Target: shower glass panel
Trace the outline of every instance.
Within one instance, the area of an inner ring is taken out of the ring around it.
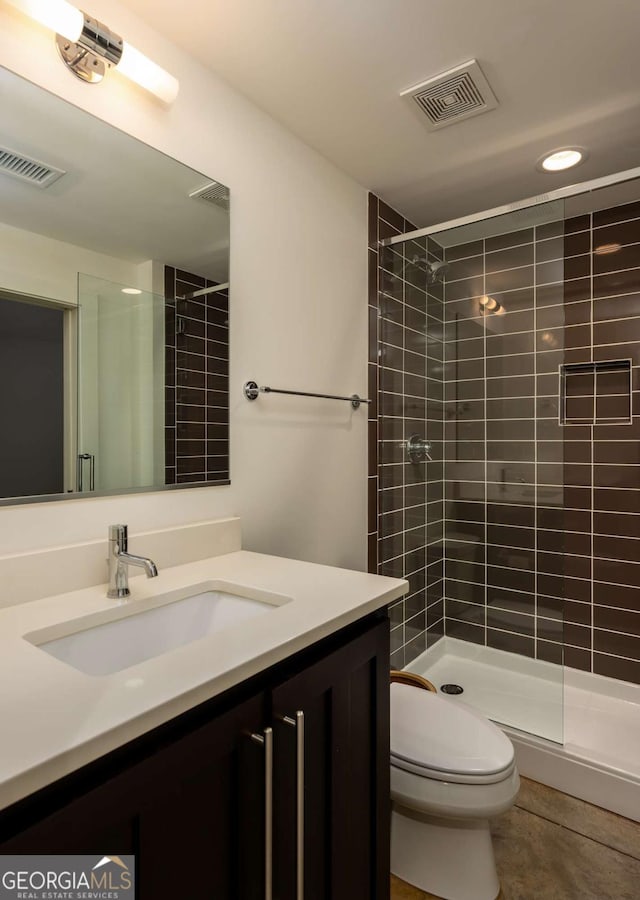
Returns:
[[[563,617],[565,596],[579,600],[590,576],[589,550],[577,534],[589,491],[582,484],[583,429],[559,422],[559,367],[590,356],[590,313],[586,310],[591,273],[589,233],[565,221],[565,201],[559,200],[385,246],[380,277],[380,351],[381,571],[409,577],[412,590],[402,612],[404,666],[427,676],[436,686],[459,685],[464,692],[453,694],[499,723],[563,743]],[[411,647],[411,628],[439,602],[443,608],[443,633],[416,654]],[[413,433],[431,441],[433,462],[410,460],[406,444]],[[426,549],[412,559],[412,546],[421,546],[422,530],[427,534]]]
[[[164,330],[165,302],[163,297],[143,290],[133,294],[131,288],[87,275],[80,275],[78,280],[79,316],[77,489],[83,491],[118,491],[163,485],[165,470],[164,408],[165,404]]]

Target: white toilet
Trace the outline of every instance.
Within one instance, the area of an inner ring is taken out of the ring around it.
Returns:
[[[515,801],[520,783],[511,742],[497,726],[464,704],[407,684],[391,683],[391,787],[392,811],[391,872],[399,878],[425,891],[447,900],[495,900],[500,891],[488,819],[508,810]]]

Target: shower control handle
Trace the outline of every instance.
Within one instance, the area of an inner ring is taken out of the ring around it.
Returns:
[[[423,438],[419,434],[415,433],[410,436],[408,440],[402,443],[401,447],[407,450],[408,456],[411,462],[420,462],[424,460],[433,461],[432,452],[432,442]]]

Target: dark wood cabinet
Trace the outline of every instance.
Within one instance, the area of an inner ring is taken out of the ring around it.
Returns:
[[[279,838],[275,845],[274,874],[274,896],[279,900],[298,900],[296,889],[298,866],[304,864],[304,900],[352,900],[356,898],[389,898],[388,830],[389,810],[389,710],[388,631],[385,623],[378,625],[302,670],[272,690],[272,713],[275,741],[274,808]],[[297,822],[297,729],[282,720],[295,720],[298,713],[304,716],[304,853],[296,853]]]
[[[263,694],[237,705],[179,739],[114,775],[0,844],[2,853],[82,853],[102,855],[135,854],[139,900],[161,900],[172,898],[240,898],[261,896],[262,870],[246,862],[247,851],[259,858],[263,851],[263,834],[260,811],[263,775],[262,752],[251,743],[250,734],[262,728],[265,711]],[[259,786],[253,797],[249,788]],[[242,818],[242,842],[239,825]]]
[[[0,853],[46,853],[135,854],[139,900],[262,900],[266,895],[266,873],[272,869],[273,900],[386,900],[389,895],[389,736],[388,621],[374,617],[337,634],[265,672],[236,689],[197,708],[0,813]],[[272,767],[266,758],[265,729],[272,729]]]

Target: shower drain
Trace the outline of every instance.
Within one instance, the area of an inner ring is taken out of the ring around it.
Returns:
[[[451,695],[457,695],[462,694],[464,689],[460,685],[452,683],[447,683],[440,686],[440,692]]]

